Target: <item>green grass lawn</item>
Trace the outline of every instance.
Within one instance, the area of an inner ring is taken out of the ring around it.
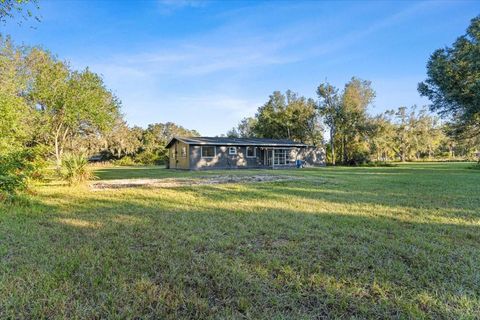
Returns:
[[[271,171],[236,171],[180,172],[153,167],[98,169],[100,179],[196,177],[223,174],[255,174],[296,175],[297,180],[265,183],[208,185],[174,188],[138,188],[92,191],[87,187],[68,187],[54,182],[36,186],[30,205],[0,206],[0,318],[152,318],[228,318],[305,319],[326,317],[333,318],[480,318],[480,171],[468,169],[469,163],[420,163],[381,168],[350,168],[346,167]]]

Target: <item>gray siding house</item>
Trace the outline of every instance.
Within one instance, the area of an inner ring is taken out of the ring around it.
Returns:
[[[247,138],[200,137],[174,137],[169,142],[166,147],[169,151],[169,159],[167,166],[172,169],[200,170],[205,169],[230,169],[253,168],[270,168],[274,169],[285,168],[295,168],[297,160],[302,160],[305,166],[325,166],[325,153],[323,149],[310,146],[289,140],[279,139]]]

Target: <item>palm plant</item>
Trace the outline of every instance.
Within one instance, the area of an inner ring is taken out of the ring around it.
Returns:
[[[63,179],[67,181],[70,185],[74,185],[84,183],[88,181],[96,178],[89,166],[87,158],[85,156],[77,154],[67,154],[63,160]]]

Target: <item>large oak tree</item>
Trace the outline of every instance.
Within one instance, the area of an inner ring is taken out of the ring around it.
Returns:
[[[427,64],[427,79],[418,85],[418,90],[422,96],[428,97],[432,103],[431,110],[439,112],[441,115],[450,117],[453,121],[455,125],[456,132],[462,134],[467,134],[471,137],[480,135],[480,15],[472,19],[465,35],[457,39],[452,46],[436,50],[431,56]]]
[[[40,122],[39,127],[47,144],[53,146],[57,165],[60,166],[63,153],[68,139],[80,135],[85,132],[95,131],[100,134],[110,129],[119,117],[120,102],[105,86],[101,77],[87,69],[80,71],[74,71],[65,63],[60,61],[44,50],[34,48],[27,57],[27,63],[32,74],[31,81],[31,89],[27,92],[30,103],[38,110]]]

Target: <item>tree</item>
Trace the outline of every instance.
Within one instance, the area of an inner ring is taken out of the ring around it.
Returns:
[[[244,138],[254,137],[255,136],[255,132],[254,131],[257,121],[255,118],[251,117],[247,117],[247,118],[242,119],[240,123],[238,124],[237,129],[238,136]]]
[[[124,120],[119,118],[116,123],[112,130],[111,130],[105,134],[104,139],[107,149],[114,157],[119,158],[128,155],[135,155],[142,145],[141,141],[143,132],[143,131],[140,127],[129,128],[127,124]]]
[[[166,144],[175,136],[184,137],[193,137],[201,135],[195,130],[190,130],[183,127],[172,122],[168,122],[164,124],[160,123],[150,124],[147,129],[144,130],[142,137],[142,145],[138,154],[136,155],[137,159],[143,159],[139,162],[148,163],[160,163],[167,159],[168,152],[165,148]]]
[[[342,163],[365,161],[368,153],[367,131],[368,127],[367,118],[367,108],[371,103],[375,97],[375,93],[371,86],[371,82],[363,80],[354,77],[346,84],[341,96],[336,88],[327,82],[320,85],[317,89],[317,95],[319,99],[318,108],[319,113],[323,118],[330,131],[330,147],[333,166],[336,162],[338,145],[341,147],[340,158]]]
[[[345,86],[341,99],[340,120],[338,124],[337,132],[339,136],[342,151],[341,156],[342,163],[355,163],[365,161],[368,151],[368,146],[366,137],[368,133],[367,112],[368,106],[372,103],[375,96],[375,92],[371,86],[371,82],[353,77]]]
[[[34,15],[32,8],[39,9],[38,0],[0,0],[0,23],[6,23],[7,19],[14,19],[15,15],[20,14],[22,19],[26,20],[33,17],[35,20],[39,21],[39,17]]]
[[[332,164],[335,165],[336,154],[335,151],[335,136],[337,133],[337,129],[341,118],[341,107],[340,98],[338,94],[338,89],[333,86],[327,82],[326,82],[319,85],[317,89],[317,95],[319,99],[319,102],[317,106],[319,113],[323,118],[326,124],[329,128],[330,134],[330,145]]]
[[[402,162],[406,161],[410,153],[413,137],[413,132],[412,125],[414,121],[412,120],[413,116],[408,113],[408,109],[405,107],[401,107],[396,111],[392,110],[388,113],[393,116],[394,116],[397,121],[395,128],[395,133],[394,138],[392,142],[392,148]]]
[[[156,123],[148,125],[147,129],[145,129],[142,139],[144,149],[149,151],[157,149],[161,146],[165,146],[172,138],[176,136],[183,137],[193,137],[201,135],[196,131],[187,129],[183,127],[172,122],[168,122],[164,124],[162,123]]]
[[[240,136],[238,132],[236,127],[231,128],[233,129],[228,130],[226,134],[225,135],[226,137],[231,138],[239,138]],[[223,136],[222,134],[221,136]]]
[[[31,89],[28,93],[28,98],[40,115],[40,121],[46,143],[53,146],[57,167],[60,167],[62,157],[67,140],[89,131],[94,131],[100,134],[112,127],[119,114],[120,102],[111,92],[106,89],[101,77],[91,72],[88,68],[82,71],[72,71],[69,66],[55,58],[51,54],[35,47],[26,58],[32,74]]]
[[[288,90],[285,95],[277,91],[272,94],[267,102],[259,108],[255,116],[255,120],[246,120],[242,127],[239,127],[241,131],[240,135],[245,134],[253,135],[258,137],[280,139],[290,139],[301,142],[314,144],[318,144],[322,142],[322,128],[319,120],[314,101],[306,98]]]
[[[242,119],[239,124],[235,127],[229,130],[226,134],[227,137],[236,138],[251,138],[256,136],[255,129],[256,124],[257,126],[257,119],[252,117],[247,117],[243,119]]]
[[[315,145],[321,144],[323,139],[323,128],[321,125],[319,117],[316,109],[316,105],[313,99],[307,99],[294,93],[289,90],[286,94],[287,102],[287,106],[284,116],[290,138],[298,141]]]
[[[21,48],[16,48],[9,38],[3,38],[0,35],[0,134],[0,155],[4,155],[10,152],[22,149],[31,137],[32,131],[32,113],[25,100],[21,94],[26,90],[27,84],[27,80],[23,65],[23,53]]]
[[[409,160],[417,160],[421,158],[430,158],[434,157],[436,152],[442,147],[442,143],[447,144],[445,135],[442,128],[437,118],[429,114],[426,108],[421,108],[417,113],[417,106],[410,107],[412,108],[401,107],[396,110],[390,110],[385,113],[385,117],[392,117],[391,122],[393,126],[394,133],[389,144],[391,148],[402,162]]]
[[[280,91],[275,91],[269,98],[269,99],[263,106],[259,107],[255,116],[257,120],[254,131],[258,137],[267,138],[275,138],[279,139],[286,138],[290,138],[289,132],[287,132],[287,126],[285,123],[285,110],[287,105],[285,96]]]
[[[392,156],[391,144],[394,138],[395,130],[394,126],[391,122],[387,115],[381,114],[368,119],[368,133],[367,138],[369,146],[370,153],[375,159],[375,161],[388,161]]]
[[[247,118],[243,118],[237,126],[237,127],[231,129],[227,132],[226,136],[232,138],[251,138],[255,137],[255,127],[257,124],[257,118],[248,117]]]
[[[480,26],[480,15],[472,19],[465,35],[457,39],[452,46],[436,50],[431,56],[427,64],[427,79],[418,85],[418,90],[421,95],[427,97],[432,102],[430,109],[438,112],[443,116],[450,116],[456,125],[458,133],[467,133],[472,136],[476,136],[480,135]]]
[[[416,117],[416,121],[414,129],[415,147],[416,154],[415,156],[417,159],[425,157],[429,159],[433,158],[435,151],[439,148],[441,143],[445,140],[445,135],[440,125],[437,117],[432,116],[427,112],[426,108],[421,108]]]

